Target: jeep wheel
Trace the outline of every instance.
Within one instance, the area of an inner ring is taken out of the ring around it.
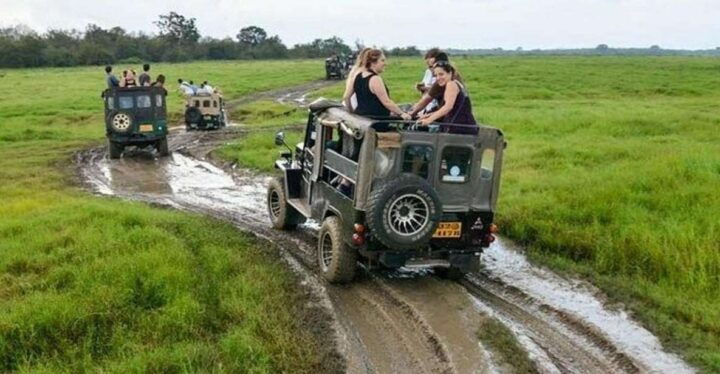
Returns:
[[[110,125],[113,131],[124,133],[130,131],[133,122],[133,118],[131,114],[125,112],[111,111],[108,116]]]
[[[354,278],[357,259],[357,251],[345,244],[342,238],[342,229],[340,220],[336,217],[332,216],[325,219],[322,225],[319,233],[318,250],[318,262],[322,275],[331,283],[343,283],[350,282]]]
[[[159,155],[163,157],[167,156],[170,154],[169,150],[168,141],[166,137],[162,139],[157,141],[156,145],[156,149],[157,149]]]
[[[123,145],[109,140],[108,142],[108,146],[109,154],[110,159],[118,159],[121,157],[123,149]]]
[[[392,249],[412,249],[420,247],[428,243],[438,225],[442,212],[442,205],[436,192],[426,180],[416,175],[405,173],[394,179],[382,182],[373,188],[368,198],[368,209],[366,218],[370,231],[382,244]]]
[[[202,114],[198,108],[194,107],[190,107],[186,109],[185,116],[185,121],[187,125],[194,124],[198,125],[199,126],[202,119]]]
[[[268,210],[271,221],[274,228],[282,230],[294,230],[298,224],[305,222],[305,217],[300,214],[295,208],[288,204],[284,187],[284,178],[278,177],[272,179],[268,186],[267,198]]]

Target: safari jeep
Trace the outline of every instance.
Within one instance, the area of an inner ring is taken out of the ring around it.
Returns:
[[[104,101],[106,134],[109,142],[109,154],[111,159],[120,158],[124,148],[129,145],[142,147],[150,145],[154,146],[161,157],[169,155],[167,136],[168,132],[167,123],[166,92],[164,88],[156,87],[132,87],[130,88],[120,88],[106,89],[102,96]]]
[[[317,252],[319,268],[329,282],[347,282],[353,279],[357,261],[361,260],[371,267],[378,265],[393,269],[408,265],[436,267],[436,273],[453,279],[478,268],[480,253],[495,240],[496,227],[493,222],[499,191],[502,156],[506,143],[500,130],[485,126],[434,124],[427,127],[396,119],[372,119],[350,114],[340,106],[326,100],[320,100],[311,104],[304,140],[295,147],[294,158],[289,146],[274,166],[283,173],[268,184],[267,205],[272,224],[277,229],[290,230],[310,218],[321,223]],[[285,144],[282,132],[276,134],[275,144]],[[464,130],[467,134],[456,134],[456,129]]]
[[[185,116],[186,130],[199,129],[217,129],[226,126],[226,114],[224,104],[223,96],[217,92],[212,94],[186,96],[186,107]]]
[[[335,58],[332,57],[325,59],[326,80],[337,79],[339,80],[344,79],[345,74],[344,65],[340,59],[341,58]]]

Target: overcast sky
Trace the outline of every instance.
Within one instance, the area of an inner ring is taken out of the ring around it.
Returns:
[[[200,1],[175,0],[171,2],[143,0],[104,1],[100,0],[0,0],[0,26],[25,24],[40,32],[52,28],[84,28],[89,22],[105,27],[119,26],[131,31],[156,32],[153,22],[159,14],[175,11],[189,17],[196,17],[201,35],[217,37],[233,36],[244,26],[255,25],[265,28],[269,34],[278,34],[287,45],[310,41],[315,38],[338,35],[349,44],[360,38],[365,44],[387,47],[413,45],[423,48],[434,46],[464,48],[558,48],[593,47],[601,43],[621,47],[647,47],[656,43],[664,48],[704,49],[720,46],[720,0],[448,0],[444,1],[408,0],[222,0]]]

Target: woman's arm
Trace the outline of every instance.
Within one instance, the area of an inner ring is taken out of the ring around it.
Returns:
[[[452,81],[447,83],[443,99],[444,101],[444,105],[436,111],[432,113],[428,116],[420,121],[421,124],[426,125],[436,121],[441,118],[448,114],[452,109],[454,105],[459,92],[459,88],[456,82]]]
[[[433,99],[434,98],[430,97],[426,92],[417,103],[413,105],[409,114],[413,117],[427,106]]]
[[[348,110],[352,111],[351,98],[354,93],[354,82],[357,75],[359,69],[353,69],[350,73],[346,79],[345,86],[345,90],[343,96],[343,102]]]
[[[376,75],[370,79],[370,89],[372,93],[376,95],[382,104],[392,113],[399,115],[405,119],[409,119],[409,115],[402,110],[399,106],[390,99],[385,86],[382,80],[382,78]]]

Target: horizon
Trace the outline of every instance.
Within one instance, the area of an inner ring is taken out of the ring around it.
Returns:
[[[424,8],[415,1],[401,0],[386,4],[379,0],[345,1],[342,6],[330,6],[318,0],[298,3],[282,0],[260,3],[219,0],[215,6],[197,9],[191,2],[181,1],[171,7],[160,4],[146,4],[135,0],[120,4],[98,4],[84,0],[68,0],[61,4],[45,0],[33,0],[22,3],[2,4],[5,11],[0,16],[0,28],[24,25],[41,34],[53,29],[84,31],[87,24],[94,24],[107,29],[118,26],[129,32],[157,34],[154,22],[159,15],[174,11],[189,18],[196,18],[201,36],[219,39],[233,38],[240,28],[252,25],[262,27],[271,35],[277,35],[288,46],[309,42],[317,38],[340,37],[347,45],[353,45],[357,39],[364,44],[387,48],[413,46],[423,49],[438,46],[447,49],[493,49],[514,50],[521,46],[524,50],[587,49],[602,44],[619,49],[648,48],[654,45],[671,50],[710,50],[720,47],[720,25],[715,21],[720,15],[720,6],[708,0],[691,0],[678,4],[668,0],[552,0],[539,4],[528,0],[486,1],[452,0],[440,10],[450,12],[448,18],[452,28],[441,24],[443,32],[439,33],[427,25],[426,10],[438,8],[432,3]]]

